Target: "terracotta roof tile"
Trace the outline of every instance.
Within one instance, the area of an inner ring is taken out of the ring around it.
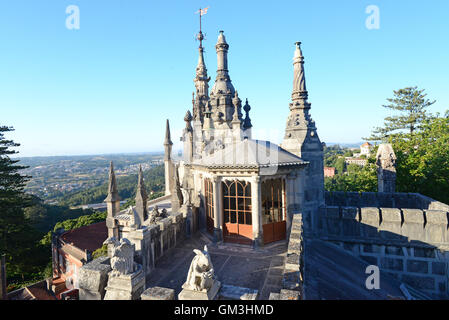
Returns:
[[[92,252],[101,247],[103,243],[107,238],[108,232],[105,221],[97,223],[71,230],[66,232],[61,235],[62,240],[67,243],[71,243],[79,249],[83,250],[88,250]]]

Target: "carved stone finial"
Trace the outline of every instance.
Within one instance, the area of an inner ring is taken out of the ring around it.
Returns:
[[[243,125],[244,129],[248,129],[252,127],[251,120],[249,116],[249,112],[251,109],[251,108],[248,102],[248,99],[246,99],[246,102],[244,107],[243,108],[246,114],[245,117]]]
[[[191,127],[191,122],[193,118],[189,110],[188,109],[184,118],[184,120],[186,123],[186,131],[188,132],[192,132],[193,130],[192,125]]]
[[[376,162],[378,178],[378,192],[395,192],[396,170],[396,157],[393,148],[391,144],[380,144],[378,150],[376,157]]]

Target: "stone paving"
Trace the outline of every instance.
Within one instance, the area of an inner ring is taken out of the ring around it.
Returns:
[[[262,248],[254,249],[252,247],[235,244],[222,243],[214,244],[208,237],[198,232],[194,237],[187,239],[182,243],[168,252],[156,263],[156,267],[147,279],[146,288],[156,286],[170,288],[175,290],[175,298],[182,289],[181,286],[185,282],[190,264],[195,255],[192,249],[203,249],[204,245],[207,244],[211,258],[218,280],[225,284],[259,290],[259,295],[258,299],[268,299],[271,292],[279,293],[281,289],[282,279],[282,275],[287,248],[287,241],[281,241],[266,245]]]

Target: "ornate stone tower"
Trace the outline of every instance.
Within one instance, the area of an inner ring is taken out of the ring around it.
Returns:
[[[316,126],[309,113],[312,105],[307,101],[308,93],[306,87],[304,68],[304,58],[300,46],[301,42],[297,42],[293,60],[294,70],[294,75],[292,97],[292,101],[290,104],[290,113],[288,117],[284,139],[281,145],[283,148],[309,162],[303,178],[298,180],[296,193],[300,193],[295,202],[297,202],[288,209],[294,212],[302,212],[305,219],[305,227],[311,226],[314,215],[317,214],[317,208],[324,205],[324,178],[323,155],[323,146],[318,136]]]
[[[171,158],[172,146],[173,144],[171,140],[170,129],[169,125],[169,121],[167,118],[166,125],[166,132],[164,144],[165,153],[164,157],[165,175],[165,195],[169,195],[172,189],[173,178],[173,163]]]

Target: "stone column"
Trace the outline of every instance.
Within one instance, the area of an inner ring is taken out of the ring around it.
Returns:
[[[254,245],[255,247],[259,246],[263,246],[263,227],[261,203],[261,180],[260,176],[256,176],[252,178],[251,185],[251,193],[252,215],[252,221],[253,233]]]
[[[214,241],[218,242],[223,239],[222,213],[222,204],[223,200],[221,184],[221,177],[215,176],[212,178],[213,184],[213,192],[214,214]]]

